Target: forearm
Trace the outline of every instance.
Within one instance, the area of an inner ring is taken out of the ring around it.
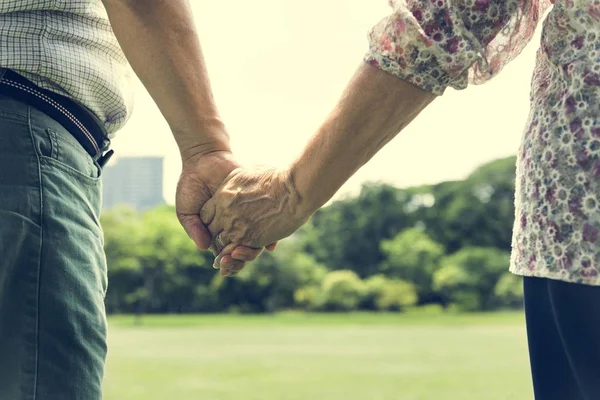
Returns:
[[[375,68],[367,64],[362,64],[347,87],[337,105],[315,135],[311,138],[301,154],[290,166],[291,179],[299,194],[302,211],[310,214],[325,204],[356,171],[366,163],[420,113],[436,96]]]
[[[229,150],[229,139],[214,102],[205,64],[198,37],[193,22],[188,2],[183,0],[103,0],[115,34],[130,64],[154,100],[167,121],[174,135],[184,160],[193,155],[219,150]]]

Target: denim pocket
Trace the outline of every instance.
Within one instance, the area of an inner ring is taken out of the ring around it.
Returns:
[[[55,124],[51,127],[44,126],[44,124],[38,124],[32,123],[31,129],[32,137],[36,150],[43,161],[49,162],[66,172],[89,181],[95,181],[99,179],[101,174],[101,169],[99,166],[73,136],[65,129]]]

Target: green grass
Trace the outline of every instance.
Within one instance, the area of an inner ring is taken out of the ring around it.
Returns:
[[[431,400],[476,400],[532,399],[523,314],[512,313],[461,315],[440,315],[413,312],[405,314],[308,314],[288,313],[271,316],[158,316],[144,317],[143,326],[135,326],[131,316],[110,318],[110,346],[105,384],[105,400],[154,399],[253,400]]]

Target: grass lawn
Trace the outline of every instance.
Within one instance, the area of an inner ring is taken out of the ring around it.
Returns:
[[[344,315],[300,314],[282,314],[274,316],[169,316],[145,317],[142,326],[134,326],[130,316],[110,317],[110,345],[105,384],[105,400],[177,400],[181,399],[226,400],[466,400],[532,399],[524,323],[522,313],[477,314],[473,315],[437,315],[413,312],[405,314],[348,314]]]

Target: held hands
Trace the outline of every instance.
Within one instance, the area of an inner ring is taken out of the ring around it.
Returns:
[[[176,194],[176,211],[178,219],[188,235],[195,243],[198,248],[205,250],[211,246],[211,234],[200,218],[200,211],[208,200],[212,197],[227,176],[234,170],[240,166],[234,159],[230,151],[213,151],[206,154],[198,154],[184,158],[182,172],[178,184]],[[241,247],[238,252],[242,251],[249,260],[256,258],[263,250]],[[242,268],[244,263],[238,260],[230,260],[231,268]]]
[[[287,172],[270,168],[241,169],[230,151],[224,150],[195,155],[185,158],[176,193],[176,214],[183,228],[199,249],[206,250],[210,248],[217,257],[214,266],[221,269],[221,274],[225,276],[235,275],[249,262],[258,257],[262,252],[263,247],[270,251],[274,250],[278,240],[287,237],[308,220],[309,216],[299,211],[300,198],[294,188]]]
[[[195,219],[195,225],[207,226],[210,233],[203,232],[203,240],[212,236],[213,240],[211,248],[217,256],[214,266],[221,269],[221,274],[227,276],[235,275],[243,268],[246,261],[251,261],[259,255],[262,248],[266,246],[268,250],[273,250],[277,241],[291,235],[309,219],[310,215],[302,210],[300,197],[287,171],[274,168],[256,167],[249,169],[233,168],[228,176],[224,178],[223,183],[201,209],[200,214],[201,221]]]

